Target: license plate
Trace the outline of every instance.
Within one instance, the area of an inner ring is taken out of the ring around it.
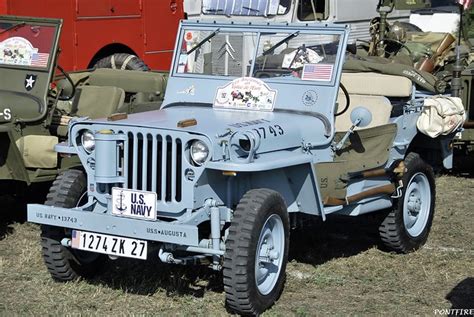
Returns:
[[[104,254],[141,259],[146,260],[147,256],[147,242],[141,240],[115,236],[74,230],[72,232],[72,248]]]
[[[154,192],[139,191],[120,188],[112,188],[112,214],[114,215],[130,217],[151,220],[156,220],[156,208],[157,194]]]

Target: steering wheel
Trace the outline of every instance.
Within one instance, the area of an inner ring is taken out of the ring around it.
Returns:
[[[297,61],[300,57],[303,63],[303,59],[308,59],[307,55],[307,51],[305,46],[304,44],[298,47],[292,60],[288,67],[288,69],[294,70],[300,67],[301,66],[295,67],[292,66],[297,62]]]
[[[313,63],[315,64],[321,62],[324,58],[319,55],[316,51],[310,48],[307,48],[304,44],[300,46],[294,51],[294,55],[295,54],[291,62],[288,67],[288,69],[293,70],[297,70],[303,67],[304,64]]]
[[[65,96],[62,96],[61,93],[64,90],[57,91],[57,94],[59,94],[59,96],[53,96],[55,97],[59,100],[63,101],[67,101],[71,100],[74,96],[76,92],[76,88],[77,84],[75,84],[69,75],[64,70],[61,66],[57,65],[58,70],[64,75],[64,77],[69,83],[71,87],[71,93]]]
[[[344,108],[339,112],[335,114],[335,116],[339,116],[343,114],[349,109],[350,103],[350,97],[348,92],[345,86],[340,81],[340,87],[344,94],[346,99],[346,104]]]

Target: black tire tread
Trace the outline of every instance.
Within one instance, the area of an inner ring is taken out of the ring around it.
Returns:
[[[41,225],[41,242],[43,258],[45,264],[52,277],[57,281],[70,281],[75,280],[82,276],[88,276],[92,274],[91,270],[87,268],[81,268],[80,264],[76,263],[75,257],[71,254],[70,250],[62,245],[61,241],[65,236],[64,228],[46,225]],[[67,208],[75,207],[86,186],[86,179],[84,171],[71,169],[60,173],[54,181],[46,198],[45,205]]]
[[[426,241],[431,226],[432,214],[427,224],[428,230],[425,236],[421,240],[416,243],[407,240],[406,235],[407,235],[401,227],[400,221],[403,205],[403,196],[395,201],[395,203],[391,211],[386,217],[379,227],[379,234],[383,243],[390,249],[398,253],[409,253],[421,247]],[[404,161],[407,171],[404,175],[409,175],[411,170],[422,167],[427,175],[427,177],[434,180],[434,173],[431,167],[423,161],[419,155],[415,152],[411,152],[405,157]],[[433,186],[432,191],[433,208],[434,210],[435,189]],[[405,187],[408,179],[403,179]]]
[[[254,189],[247,192],[240,201],[234,213],[234,217],[230,226],[228,238],[226,241],[226,252],[224,256],[224,266],[223,270],[224,284],[224,290],[226,294],[226,303],[229,309],[240,314],[247,315],[256,315],[260,313],[268,307],[257,307],[253,301],[248,279],[247,264],[251,252],[252,232],[253,227],[259,215],[259,210],[271,201],[282,206],[286,206],[282,198],[277,192],[267,189]],[[280,289],[283,289],[284,279]],[[284,207],[286,216],[286,207]],[[286,266],[285,260],[283,265]]]

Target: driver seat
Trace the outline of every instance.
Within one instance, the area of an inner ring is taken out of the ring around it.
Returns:
[[[372,115],[372,120],[370,124],[363,129],[379,126],[389,123],[392,107],[391,103],[386,97],[369,95],[349,94],[350,98],[350,104],[348,109],[344,113],[339,116],[335,117],[335,128],[336,132],[346,132],[352,126],[351,113],[355,108],[362,106],[368,109]],[[346,99],[344,94],[341,90],[338,95],[338,112],[345,108],[346,104]],[[355,130],[362,129],[356,127]]]
[[[125,93],[122,88],[109,86],[94,86],[89,85],[79,87],[72,105],[71,114],[73,116],[86,116],[92,119],[103,118],[107,117],[117,112],[124,103]]]

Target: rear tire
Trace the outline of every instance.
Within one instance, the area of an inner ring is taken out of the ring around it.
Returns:
[[[289,243],[289,223],[287,209],[282,197],[276,192],[268,189],[255,189],[247,192],[243,197],[236,208],[227,239],[223,273],[224,277],[224,287],[226,294],[226,303],[229,309],[236,313],[246,315],[258,315],[273,305],[280,295],[284,285]]]
[[[100,254],[71,249],[66,247],[61,244],[61,240],[65,238],[70,238],[71,232],[65,228],[41,225],[41,241],[43,257],[46,266],[51,275],[55,280],[62,281],[69,281],[74,280],[80,277],[91,277],[105,264],[106,257]],[[87,197],[86,177],[83,171],[76,170],[66,170],[58,175],[52,186],[47,196],[46,205],[67,208],[71,208],[82,205],[86,201]]]
[[[383,221],[379,228],[379,232],[382,240],[387,247],[392,250],[401,253],[407,253],[418,249],[425,244],[430,231],[434,214],[435,202],[435,180],[433,170],[430,165],[424,162],[418,154],[412,152],[407,155],[404,161],[407,170],[402,179],[403,185],[402,196],[396,200],[392,210]]]
[[[101,59],[95,63],[94,68],[106,68],[128,70],[145,71],[149,71],[150,69],[140,58],[134,55],[126,53],[116,53],[109,56],[105,57]]]

